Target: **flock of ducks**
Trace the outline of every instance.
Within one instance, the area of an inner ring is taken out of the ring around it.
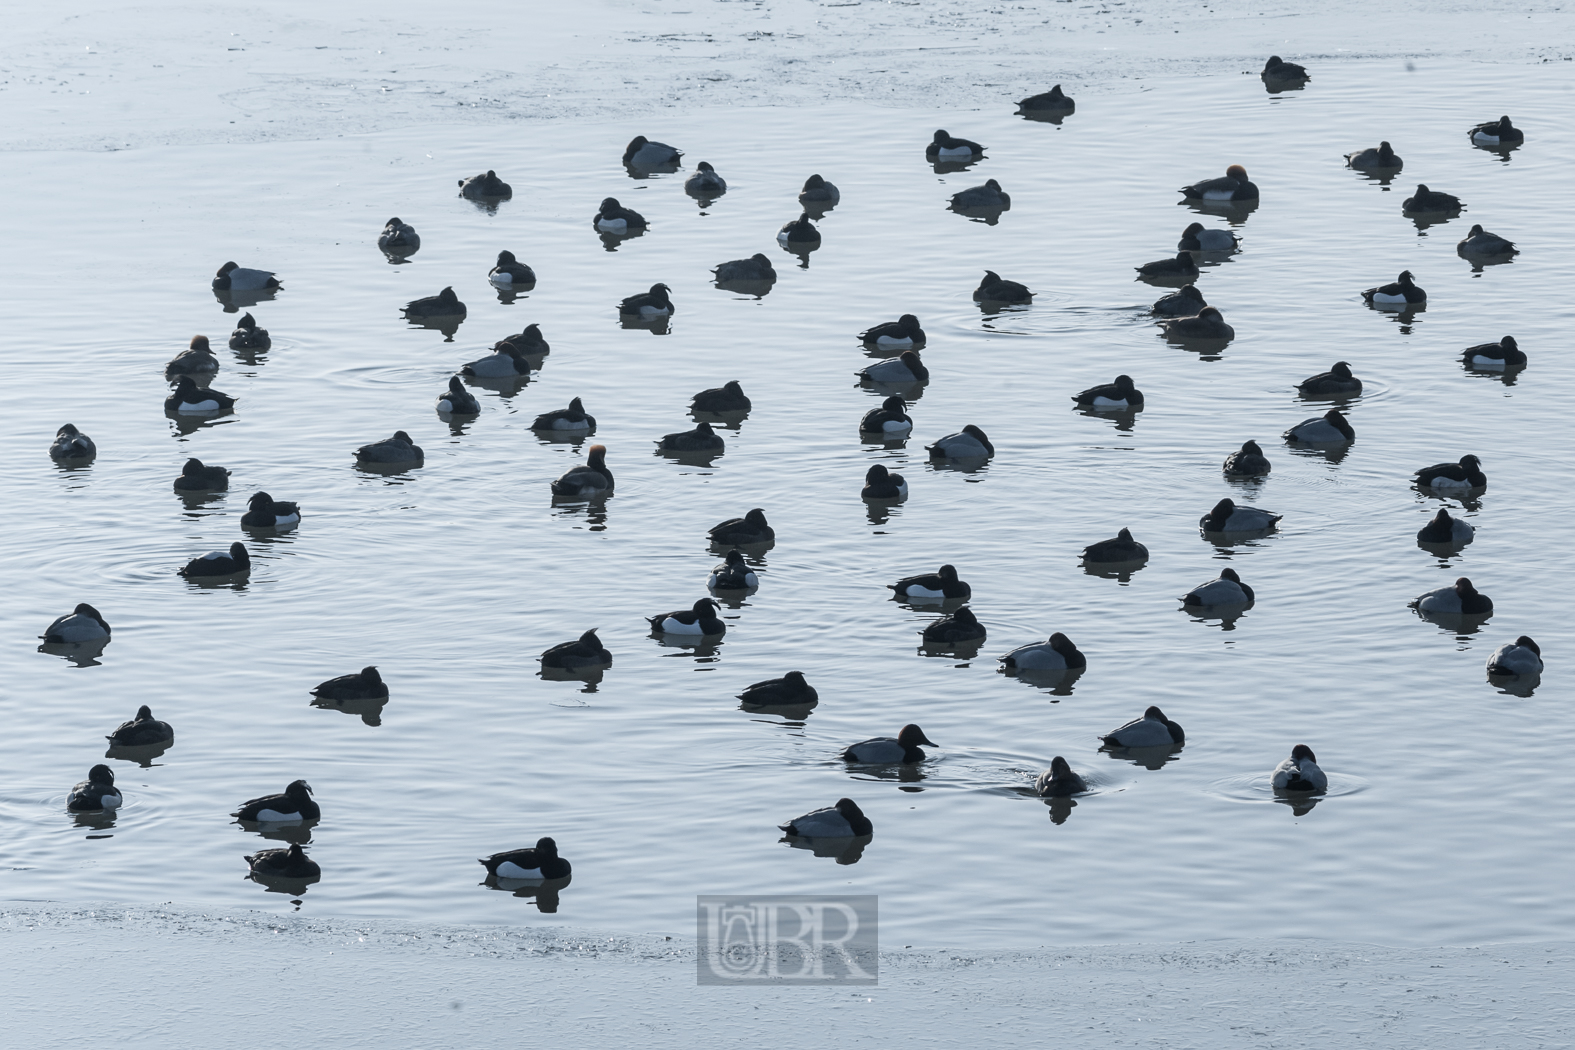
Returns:
[[[1141,279],[1178,286],[1151,309],[1169,335],[1182,339],[1230,340],[1235,332],[1197,290],[1198,259],[1238,248],[1235,234],[1194,222],[1183,231],[1175,256],[1136,267]],[[972,588],[950,564],[887,585],[905,603],[939,604],[945,612],[921,632],[926,646],[973,651],[988,635],[970,607]],[[551,349],[534,323],[453,374],[434,405],[445,416],[477,415],[481,408],[463,379],[526,376]],[[172,388],[164,407],[172,417],[206,417],[231,412],[235,399],[210,387],[219,365],[207,338],[198,334],[164,369]],[[894,354],[858,371],[863,383],[899,387],[926,382],[924,329],[916,315],[905,314],[859,333],[862,344]],[[774,544],[775,533],[761,508],[710,528],[707,538],[726,553],[706,581],[713,596],[753,591],[760,583],[744,554]],[[851,864],[874,829],[855,801],[844,798],[779,825],[785,835]],[[489,884],[508,887],[564,883],[573,870],[549,836],[534,845],[481,858]],[[295,779],[280,793],[244,801],[232,814],[245,828],[311,827],[322,815],[309,784]],[[1009,674],[1058,676],[1081,674],[1088,659],[1063,632],[1019,647],[998,658]],[[1100,738],[1108,750],[1174,752],[1186,743],[1182,727],[1154,706]],[[321,876],[319,867],[298,842],[246,856],[252,879],[296,893]],[[839,752],[844,762],[861,765],[911,765],[926,761],[925,747],[939,747],[912,723],[893,736],[858,741]],[[840,202],[840,190],[817,174],[806,180],[798,199],[804,212],[778,232],[778,243],[791,251],[814,250],[822,237],[812,221]],[[82,602],[46,629],[41,650],[103,649],[113,632],[97,608]],[[1224,498],[1198,520],[1201,532],[1233,541],[1272,532],[1282,516]],[[174,731],[145,705],[109,735],[111,757],[130,758],[159,753],[173,743]],[[554,498],[601,500],[615,491],[605,445],[593,444],[584,460],[550,483]],[[614,658],[591,629],[540,654],[543,673],[575,676],[610,668]],[[716,639],[727,630],[714,596],[647,617],[653,634]],[[1492,600],[1464,578],[1415,598],[1411,607],[1430,618],[1482,618],[1493,609]],[[1306,798],[1328,791],[1330,781],[1310,747],[1298,743],[1267,778],[1275,793]],[[738,698],[750,710],[809,710],[819,697],[800,671],[750,685]],[[1228,208],[1257,206],[1261,191],[1235,163],[1223,175],[1181,187],[1182,200]],[[1488,484],[1477,455],[1416,470],[1413,484],[1441,495],[1470,496]],[[1217,612],[1244,609],[1256,601],[1253,589],[1230,567],[1180,598],[1185,608]],[[389,689],[374,666],[313,688],[314,703],[343,706],[386,701]],[[70,793],[66,808],[78,814],[111,813],[124,802],[110,767],[96,763]],[[360,468],[402,471],[423,465],[424,453],[403,430],[352,451]],[[244,542],[188,560],[177,572],[189,579],[210,581],[243,578],[252,565]],[[1130,413],[1144,407],[1144,394],[1126,374],[1071,396],[1078,407]],[[1544,668],[1537,642],[1524,635],[1494,651],[1486,664],[1489,676],[1535,678]],[[1338,447],[1355,439],[1349,419],[1333,408],[1284,432],[1291,444]],[[931,460],[986,461],[996,449],[982,429],[971,424],[925,447]],[[248,530],[285,530],[300,523],[301,507],[260,491],[251,496],[241,525]],[[1083,549],[1085,564],[1129,568],[1147,561],[1149,550],[1125,529]],[[914,428],[905,398],[894,393],[861,418],[861,433],[901,439]],[[675,172],[683,152],[641,136],[630,141],[621,160],[631,172]],[[225,262],[211,286],[221,294],[272,292],[282,286],[274,273]],[[1342,398],[1361,394],[1363,385],[1346,361],[1297,385],[1304,398]],[[1090,790],[1087,782],[1059,754],[1032,783],[1035,795],[1060,800]],[[658,324],[676,311],[668,286],[659,283],[618,303],[621,317]],[[1424,306],[1427,296],[1407,270],[1392,283],[1364,290],[1361,296],[1374,307],[1407,310]],[[1416,536],[1422,545],[1455,550],[1472,540],[1473,526],[1442,509]],[[696,394],[691,407],[699,413],[740,418],[752,405],[737,381]],[[966,165],[985,157],[985,146],[938,129],[924,151],[930,162]],[[565,407],[536,416],[533,430],[589,436],[597,425],[577,396]],[[1508,336],[1464,351],[1466,365],[1483,369],[1522,369],[1526,356]],[[618,238],[649,227],[644,216],[608,196],[591,220],[598,233]],[[758,254],[716,267],[718,285],[745,287],[777,279],[770,258]],[[69,422],[59,429],[48,454],[62,465],[86,465],[98,454],[93,440]],[[969,213],[1009,210],[1010,197],[994,178],[952,196],[952,208]],[[226,491],[230,471],[189,458],[173,486],[184,493]],[[908,481],[878,462],[867,470],[861,495],[867,502],[900,501],[908,496]],[[664,435],[658,447],[683,454],[721,451],[725,439],[703,420],[692,430]],[[466,307],[451,287],[404,307],[413,321],[463,318]],[[987,304],[1028,303],[1034,293],[988,269],[972,297]],[[1059,86],[1018,102],[1021,115],[1058,122],[1076,107]],[[1459,198],[1421,185],[1402,205],[1407,214],[1456,216],[1463,206]],[[1258,478],[1272,470],[1261,446],[1249,439],[1221,467],[1229,478]],[[512,198],[512,188],[491,170],[459,181],[461,197],[490,204]],[[1403,167],[1389,141],[1345,155],[1350,168],[1393,175]],[[422,238],[397,216],[382,229],[376,244],[393,259],[419,251]],[[1470,128],[1469,137],[1478,146],[1508,148],[1525,141],[1508,116]],[[537,275],[509,251],[501,251],[488,279],[497,287],[526,289]],[[1508,257],[1515,244],[1476,225],[1457,247],[1462,256]],[[1305,68],[1272,56],[1260,74],[1269,91],[1294,90],[1311,80]],[[684,182],[685,193],[705,200],[726,193],[726,181],[704,161]],[[247,312],[228,340],[232,349],[267,349],[270,336]]]

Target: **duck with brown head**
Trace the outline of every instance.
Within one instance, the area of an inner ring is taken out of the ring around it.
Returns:
[[[615,480],[605,462],[607,447],[596,443],[588,449],[586,462],[572,467],[551,483],[552,494],[557,497],[583,499],[604,497],[612,494]]]

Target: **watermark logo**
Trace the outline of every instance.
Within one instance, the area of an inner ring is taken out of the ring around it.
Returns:
[[[874,895],[697,895],[697,984],[872,985],[878,984],[878,897]]]

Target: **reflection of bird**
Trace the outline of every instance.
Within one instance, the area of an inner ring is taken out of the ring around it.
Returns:
[[[1116,537],[1105,539],[1086,546],[1082,552],[1082,558],[1089,562],[1103,562],[1116,563],[1146,560],[1150,554],[1147,547],[1134,539],[1129,528],[1123,527]]]
[[[747,566],[743,554],[735,548],[727,552],[724,563],[713,568],[707,584],[708,588],[715,590],[746,590],[758,587],[758,575]]]
[[[466,415],[474,415],[480,413],[480,404],[476,397],[467,390],[459,376],[455,375],[449,378],[447,389],[438,395],[435,402],[436,411],[443,414]]]
[[[667,434],[656,443],[664,450],[685,452],[690,451],[722,451],[725,447],[725,442],[721,435],[717,434],[708,422],[700,421],[693,430]]]
[[[752,508],[741,518],[730,518],[712,527],[707,533],[711,543],[740,546],[773,542],[775,538],[774,529],[768,522],[762,508]]]
[[[555,645],[544,652],[540,658],[543,667],[571,669],[585,667],[609,665],[612,661],[612,655],[601,642],[594,628],[586,631],[577,639]]]
[[[1416,213],[1439,212],[1453,212],[1461,209],[1462,203],[1458,197],[1443,192],[1430,190],[1425,184],[1419,184],[1414,195],[1403,202],[1403,211]]]
[[[1452,587],[1441,588],[1425,593],[1409,603],[1409,607],[1425,613],[1472,615],[1486,615],[1493,611],[1493,603],[1491,599],[1477,591],[1469,579],[1461,576]]]
[[[964,599],[971,596],[971,586],[959,578],[956,568],[950,564],[944,564],[934,573],[918,575],[901,579],[888,587],[894,591],[896,596],[910,599],[949,600]]]
[[[926,754],[919,745],[938,746],[926,736],[923,730],[915,724],[904,725],[896,738],[874,738],[856,743],[844,749],[840,756],[846,761],[867,764],[912,764],[924,761]]]
[[[836,186],[822,178],[819,174],[813,174],[805,182],[798,199],[802,205],[813,205],[824,207],[835,205],[840,201],[840,192]]]
[[[725,633],[726,625],[717,614],[719,607],[715,601],[709,598],[703,598],[696,601],[691,609],[679,610],[648,617],[652,630],[658,633],[699,636],[717,636]]]
[[[1263,453],[1261,448],[1253,439],[1244,442],[1239,450],[1228,455],[1223,463],[1223,470],[1226,475],[1240,477],[1258,477],[1269,473],[1272,469],[1270,462]]]
[[[1439,508],[1435,515],[1417,534],[1418,542],[1438,544],[1462,544],[1471,540],[1474,536],[1475,528],[1466,521],[1452,517],[1445,508]]]
[[[993,457],[995,449],[983,430],[974,424],[969,424],[964,426],[961,432],[943,436],[925,448],[931,460],[956,459],[981,459]]]
[[[1197,200],[1217,202],[1259,200],[1259,191],[1255,184],[1248,180],[1247,172],[1242,165],[1234,164],[1228,167],[1224,176],[1200,181],[1177,190],[1188,200]]]
[[[80,432],[75,425],[68,423],[60,427],[49,450],[50,457],[57,461],[88,460],[96,457],[96,445],[89,436]]]
[[[1526,354],[1519,350],[1516,340],[1511,336],[1504,336],[1498,342],[1481,344],[1468,348],[1463,355],[1465,362],[1475,368],[1484,369],[1498,369],[1516,367],[1524,367],[1528,362]]]
[[[487,870],[489,874],[499,878],[527,880],[548,880],[565,878],[571,874],[571,866],[568,860],[559,856],[555,840],[550,837],[541,837],[535,847],[503,852],[478,860]]]
[[[398,430],[391,437],[359,447],[354,453],[356,460],[362,463],[385,464],[409,464],[421,465],[424,461],[424,452],[420,447],[415,445],[406,431]]]
[[[1487,479],[1481,469],[1480,460],[1476,455],[1465,455],[1457,463],[1441,463],[1422,468],[1415,472],[1415,485],[1437,489],[1465,489],[1486,487]]]
[[[1485,145],[1498,145],[1521,144],[1524,140],[1524,132],[1513,126],[1509,116],[1501,116],[1500,120],[1474,125],[1469,134],[1474,143]]]
[[[289,783],[283,793],[259,797],[245,802],[231,815],[242,821],[262,823],[297,823],[321,819],[321,809],[312,797],[312,789],[303,778]]]
[[[231,544],[228,553],[214,551],[190,560],[182,569],[178,570],[179,575],[188,578],[213,578],[237,575],[249,572],[251,565],[248,551],[240,541]]]
[[[212,283],[214,289],[220,291],[252,291],[277,288],[282,287],[273,272],[239,267],[234,261],[228,261],[220,267]]]
[[[935,132],[932,141],[926,146],[926,158],[932,160],[959,160],[982,155],[987,148],[970,140],[953,137],[942,128]]]
[[[1255,507],[1238,506],[1229,497],[1219,501],[1211,511],[1200,519],[1200,526],[1204,531],[1215,532],[1257,531],[1273,528],[1284,515],[1273,514]]]
[[[1361,170],[1371,170],[1400,169],[1403,165],[1402,159],[1396,155],[1388,141],[1382,141],[1378,147],[1372,147],[1346,154],[1348,167]]]
[[[242,516],[241,525],[246,528],[279,528],[296,524],[300,521],[299,505],[295,502],[274,500],[266,491],[259,491],[248,500],[248,512]]]
[[[1281,762],[1273,772],[1272,783],[1275,789],[1286,791],[1305,792],[1324,792],[1328,786],[1328,778],[1318,765],[1314,753],[1307,745],[1299,744],[1294,747],[1290,757]]]
[[[89,642],[105,640],[111,638],[111,628],[96,609],[88,603],[78,603],[72,613],[59,617],[50,624],[41,638],[46,644],[59,644]]]
[[[1223,568],[1219,576],[1195,587],[1180,599],[1185,606],[1202,607],[1244,605],[1254,602],[1255,597],[1253,589],[1241,581],[1240,577],[1233,568]]]
[[[1487,674],[1497,676],[1541,674],[1544,667],[1539,646],[1531,637],[1522,635],[1513,642],[1502,645],[1491,654],[1486,665]]]
[[[738,697],[745,705],[758,707],[803,705],[818,703],[818,693],[806,680],[802,672],[794,670],[779,678],[766,680],[749,685]]]
[[[1408,270],[1400,273],[1396,281],[1385,285],[1367,289],[1361,293],[1364,301],[1374,305],[1417,305],[1425,302],[1427,297],[1426,292],[1414,284],[1413,274]]]
[[[923,347],[926,342],[926,336],[917,317],[912,314],[904,314],[896,321],[888,321],[874,326],[858,335],[863,345],[880,347],[910,349]]]
[[[598,444],[589,448],[586,462],[572,467],[551,483],[551,491],[554,496],[583,498],[609,495],[614,487],[614,479],[605,463],[606,447]]]
[[[245,857],[252,874],[269,878],[300,880],[311,880],[321,877],[321,867],[306,855],[301,843],[295,843],[288,847],[266,850]]]
[[[1473,224],[1467,236],[1457,243],[1457,252],[1464,255],[1483,255],[1492,256],[1518,254],[1518,250],[1514,243],[1500,236],[1484,230],[1480,224]]]
[[[358,700],[386,698],[390,693],[376,666],[368,665],[359,672],[339,676],[323,682],[310,691],[314,698],[329,700]]]
[[[153,718],[149,705],[141,705],[138,710],[134,719],[124,722],[105,738],[110,741],[112,746],[127,747],[138,747],[170,742],[174,737],[172,728],[165,722]]]
[[[1285,62],[1280,56],[1272,55],[1267,61],[1260,75],[1265,82],[1272,81],[1304,81],[1309,80],[1310,76],[1304,67],[1295,63]]]
[[[911,417],[906,414],[906,403],[902,397],[894,395],[885,399],[880,408],[869,410],[860,421],[860,432],[894,436],[905,435],[911,431],[913,423]]]
[[[504,250],[499,252],[496,264],[488,274],[488,279],[492,284],[505,287],[535,284],[536,276],[530,267],[518,261],[511,251]]]
[[[969,607],[965,606],[952,613],[936,620],[926,626],[921,633],[926,643],[952,644],[985,640],[987,636],[986,630]]]
[[[1312,376],[1298,384],[1298,392],[1304,396],[1355,395],[1361,393],[1363,386],[1362,381],[1353,375],[1348,362],[1338,361],[1326,372]]]
[[[684,181],[684,190],[689,195],[699,197],[716,197],[726,192],[726,183],[709,162],[700,161],[695,171]]]
[[[691,400],[691,407],[693,411],[716,413],[749,412],[752,407],[751,401],[744,393],[739,382],[731,379],[721,387],[705,389],[697,393]]]
[[[1149,706],[1142,717],[1128,722],[1107,734],[1101,735],[1101,739],[1107,746],[1122,747],[1140,747],[1165,746],[1185,743],[1185,735],[1181,726],[1166,717],[1158,706]]]
[[[536,417],[531,426],[533,430],[589,432],[596,428],[596,418],[585,412],[580,397],[574,397],[566,408],[553,410],[541,414]]]
[[[649,141],[645,136],[635,136],[627,146],[622,159],[625,165],[633,167],[655,167],[676,164],[683,152],[665,143]]]
[[[1066,635],[1055,631],[1046,642],[1030,644],[1018,647],[998,659],[1008,669],[1025,670],[1062,670],[1086,668],[1086,658],[1076,647]]]
[[[780,825],[780,829],[788,834],[806,838],[829,837],[849,837],[871,835],[873,831],[872,823],[853,800],[843,797],[833,806],[815,810]]]
[[[1310,418],[1299,423],[1285,431],[1283,436],[1287,441],[1307,443],[1339,443],[1353,441],[1355,436],[1354,429],[1344,415],[1334,408],[1322,416]]]
[[[878,463],[872,465],[867,471],[864,485],[861,491],[862,499],[902,499],[908,495],[908,486],[903,476],[892,472],[883,464]]]
[[[1087,783],[1074,771],[1062,756],[1054,756],[1050,769],[1040,774],[1034,785],[1036,794],[1042,797],[1066,797],[1087,791]]]
[[[492,169],[483,174],[464,179],[458,180],[462,196],[468,199],[512,198],[512,187],[500,179]]]

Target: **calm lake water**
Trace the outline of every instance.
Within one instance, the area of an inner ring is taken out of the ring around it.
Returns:
[[[1564,608],[1569,425],[1574,71],[1567,65],[1403,69],[1356,62],[1318,64],[1309,90],[1270,96],[1254,77],[1129,81],[1084,88],[1062,127],[992,112],[836,108],[678,113],[659,123],[406,130],[335,141],[0,157],[0,189],[14,202],[0,272],[7,313],[4,567],[0,895],[8,899],[164,901],[293,911],[292,899],[246,880],[242,855],[271,844],[229,820],[237,803],[307,778],[324,810],[309,845],[325,876],[300,899],[303,912],[687,932],[696,892],[878,892],[889,943],[996,945],[1264,936],[1439,943],[1568,937],[1575,929],[1570,627]],[[1197,281],[1238,335],[1210,354],[1167,343],[1146,311],[1166,290],[1134,281],[1132,266],[1168,256],[1195,213],[1174,190],[1236,162],[1262,187],[1262,206],[1235,221],[1241,249]],[[707,652],[658,644],[643,618],[705,596],[708,527],[758,505],[777,528],[756,593],[725,610],[727,638]],[[861,443],[856,423],[881,397],[856,385],[860,330],[911,311],[924,323],[930,372],[907,444]],[[108,827],[75,822],[64,798],[141,702],[175,726],[176,744],[150,767],[113,762],[127,803]],[[892,602],[885,584],[954,562],[990,635],[976,659],[924,655],[917,632],[936,615]],[[515,390],[478,389],[480,418],[452,427],[432,407],[455,368],[534,321],[552,344],[542,369]],[[603,508],[553,504],[548,482],[584,456],[585,443],[540,441],[529,422],[577,395],[596,417],[618,492]],[[163,366],[197,331],[213,337],[236,412],[183,435],[162,413]],[[1441,502],[1408,486],[1412,470],[1480,454],[1491,486],[1458,511],[1479,528],[1474,544],[1440,559],[1413,539]],[[1358,437],[1343,457],[1287,449],[1280,432],[1330,406],[1298,399],[1296,382],[1347,359],[1367,390],[1344,404]],[[481,885],[480,857],[552,834],[576,868],[556,911]],[[653,439],[690,426],[689,396],[735,378],[755,405],[710,466],[657,457]],[[779,843],[778,822],[850,795],[875,822],[875,838],[851,866]],[[251,309],[274,343],[255,358],[222,348],[235,319],[207,287],[216,266],[230,259],[279,272],[285,289]],[[1187,729],[1187,747],[1156,770],[1099,752],[1097,737],[1156,703]],[[995,655],[1059,629],[1088,654],[1087,674],[1054,690],[998,674]],[[917,721],[940,746],[918,772],[843,768],[840,747]],[[101,609],[115,637],[93,666],[34,651],[44,626],[81,600]],[[1496,613],[1474,633],[1423,622],[1406,602],[1462,574],[1495,600]],[[1336,776],[1332,795],[1301,813],[1270,799],[1265,774],[1300,741]],[[842,188],[806,268],[774,242],[812,171]],[[372,663],[393,691],[378,723],[309,705],[311,686]],[[616,659],[599,685],[542,680],[536,655],[595,626]],[[1278,534],[1226,548],[1201,538],[1196,520],[1224,495],[1285,515]],[[740,711],[735,693],[792,669],[804,670],[822,702],[799,720]],[[1175,599],[1228,565],[1257,590],[1257,606],[1230,622],[1189,616]],[[1525,697],[1486,682],[1487,653],[1524,632],[1542,644],[1548,675]],[[189,558],[240,539],[256,563],[245,587],[196,588],[174,573]],[[426,448],[425,467],[396,477],[357,471],[350,450],[398,428]],[[922,447],[970,422],[986,429],[998,454],[975,471],[932,469]],[[1084,572],[1079,550],[1127,526],[1152,554],[1125,579]],[[1135,419],[1079,414],[1068,395],[1130,373],[1149,401]],[[759,251],[774,259],[780,279],[763,299],[716,289],[709,268]],[[403,323],[400,306],[452,284],[470,310],[454,337]],[[1405,269],[1429,292],[1428,308],[1407,321],[1367,308],[1358,294]],[[253,541],[238,523],[256,489],[303,504],[297,531]],[[683,173],[636,182],[618,160],[637,132],[686,150]],[[1460,350],[1511,333],[1531,360],[1514,382],[1463,370]],[[621,327],[615,304],[661,280],[678,306],[667,334]],[[1094,792],[1055,809],[1022,793],[1058,753],[1089,779]],[[922,152],[936,126],[991,147],[970,171],[936,174]],[[945,211],[950,193],[995,177],[1013,202],[993,226]],[[651,231],[608,250],[589,221],[608,194],[647,215]],[[1033,306],[996,316],[969,299],[985,267],[1035,289]],[[225,497],[186,502],[170,486],[188,455],[233,471]],[[1418,181],[1465,199],[1464,215],[1422,230],[1400,211]],[[881,515],[859,501],[864,470],[879,460],[908,476],[911,498]],[[1513,263],[1476,270],[1454,247],[1475,222],[1520,244]],[[1344,168],[1341,155],[1388,138],[1406,162],[1389,186]],[[538,287],[504,303],[485,278],[500,248],[535,267]],[[59,470],[45,448],[67,420],[98,441],[90,469]],[[456,180],[490,167],[514,186],[514,198],[490,212],[456,196]],[[1528,143],[1507,156],[1472,148],[1466,129],[1507,111]],[[1227,483],[1219,462],[1254,437],[1275,466],[1262,484]],[[374,243],[391,214],[418,228],[421,252],[391,266]],[[697,161],[714,163],[730,191],[703,208],[681,190]]]

